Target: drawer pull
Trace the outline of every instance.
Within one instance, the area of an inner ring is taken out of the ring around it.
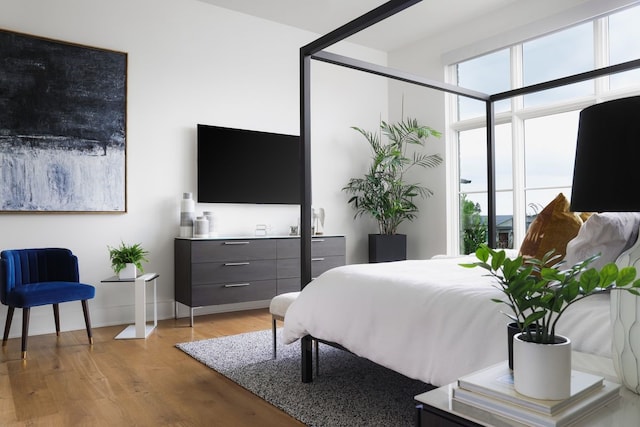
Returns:
[[[224,245],[247,245],[251,243],[248,241],[226,241],[225,240]]]
[[[250,286],[250,283],[239,283],[235,284],[226,284],[225,283],[224,288],[230,288],[243,287]]]
[[[312,239],[312,242],[323,242],[326,240],[324,239]]]
[[[250,265],[250,263],[248,262],[229,262],[231,263],[226,263],[223,265],[228,266],[237,266]]]
[[[323,261],[326,259],[324,258],[312,258],[311,261]]]

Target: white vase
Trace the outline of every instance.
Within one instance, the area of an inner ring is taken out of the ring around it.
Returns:
[[[137,269],[134,263],[126,263],[125,268],[121,270],[118,274],[119,279],[135,279],[137,276]]]
[[[193,237],[193,230],[195,214],[195,202],[192,197],[192,193],[188,192],[185,192],[181,201],[180,220],[180,237]]]
[[[198,216],[194,222],[193,229],[193,238],[205,238],[209,236],[209,223],[205,216]]]
[[[571,389],[571,342],[568,338],[556,335],[557,344],[538,344],[524,340],[524,334],[515,335],[513,343],[513,364],[514,388],[519,393],[536,399],[553,400],[561,400],[570,397]]]
[[[613,330],[612,339],[612,356],[614,367],[619,378],[626,387],[635,393],[640,394],[640,297],[637,297],[625,291],[613,291],[610,296],[611,306],[611,317]]]

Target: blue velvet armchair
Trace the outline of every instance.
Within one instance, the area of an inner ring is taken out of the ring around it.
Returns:
[[[0,252],[0,301],[8,307],[2,346],[6,344],[15,308],[21,308],[23,316],[22,331],[22,358],[26,359],[30,307],[52,304],[57,336],[60,332],[59,311],[59,303],[81,300],[85,320],[86,328],[90,344],[93,342],[87,301],[95,296],[95,288],[90,285],[80,283],[77,257],[68,249],[60,248],[38,248],[36,249],[13,249]]]

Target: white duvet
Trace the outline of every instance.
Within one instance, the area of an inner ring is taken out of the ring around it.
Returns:
[[[491,285],[495,283],[482,268],[462,268],[459,263],[476,261],[475,255],[464,258],[449,258],[349,265],[329,270],[307,285],[287,311],[284,326],[284,342],[289,344],[306,335],[340,344],[352,352],[409,377],[439,386],[455,381],[460,376],[506,359],[507,355],[506,323],[510,320],[500,311],[507,307],[491,301],[491,298],[502,298],[502,293]],[[570,338],[574,350],[610,357],[611,338],[608,295],[591,296],[571,306],[560,321],[557,332]]]

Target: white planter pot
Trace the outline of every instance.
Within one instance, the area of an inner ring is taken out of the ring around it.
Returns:
[[[137,276],[137,269],[134,263],[128,263],[123,270],[121,270],[118,274],[119,279],[135,279]]]
[[[610,296],[611,306],[611,318],[613,330],[612,341],[612,357],[615,370],[621,382],[629,389],[635,393],[640,394],[640,298],[625,291],[613,291]]]
[[[514,337],[513,346],[513,365],[514,387],[518,393],[537,399],[552,400],[561,400],[570,397],[571,387],[571,341],[567,338],[556,335],[557,344],[538,344],[525,341],[522,334],[518,334]]]

